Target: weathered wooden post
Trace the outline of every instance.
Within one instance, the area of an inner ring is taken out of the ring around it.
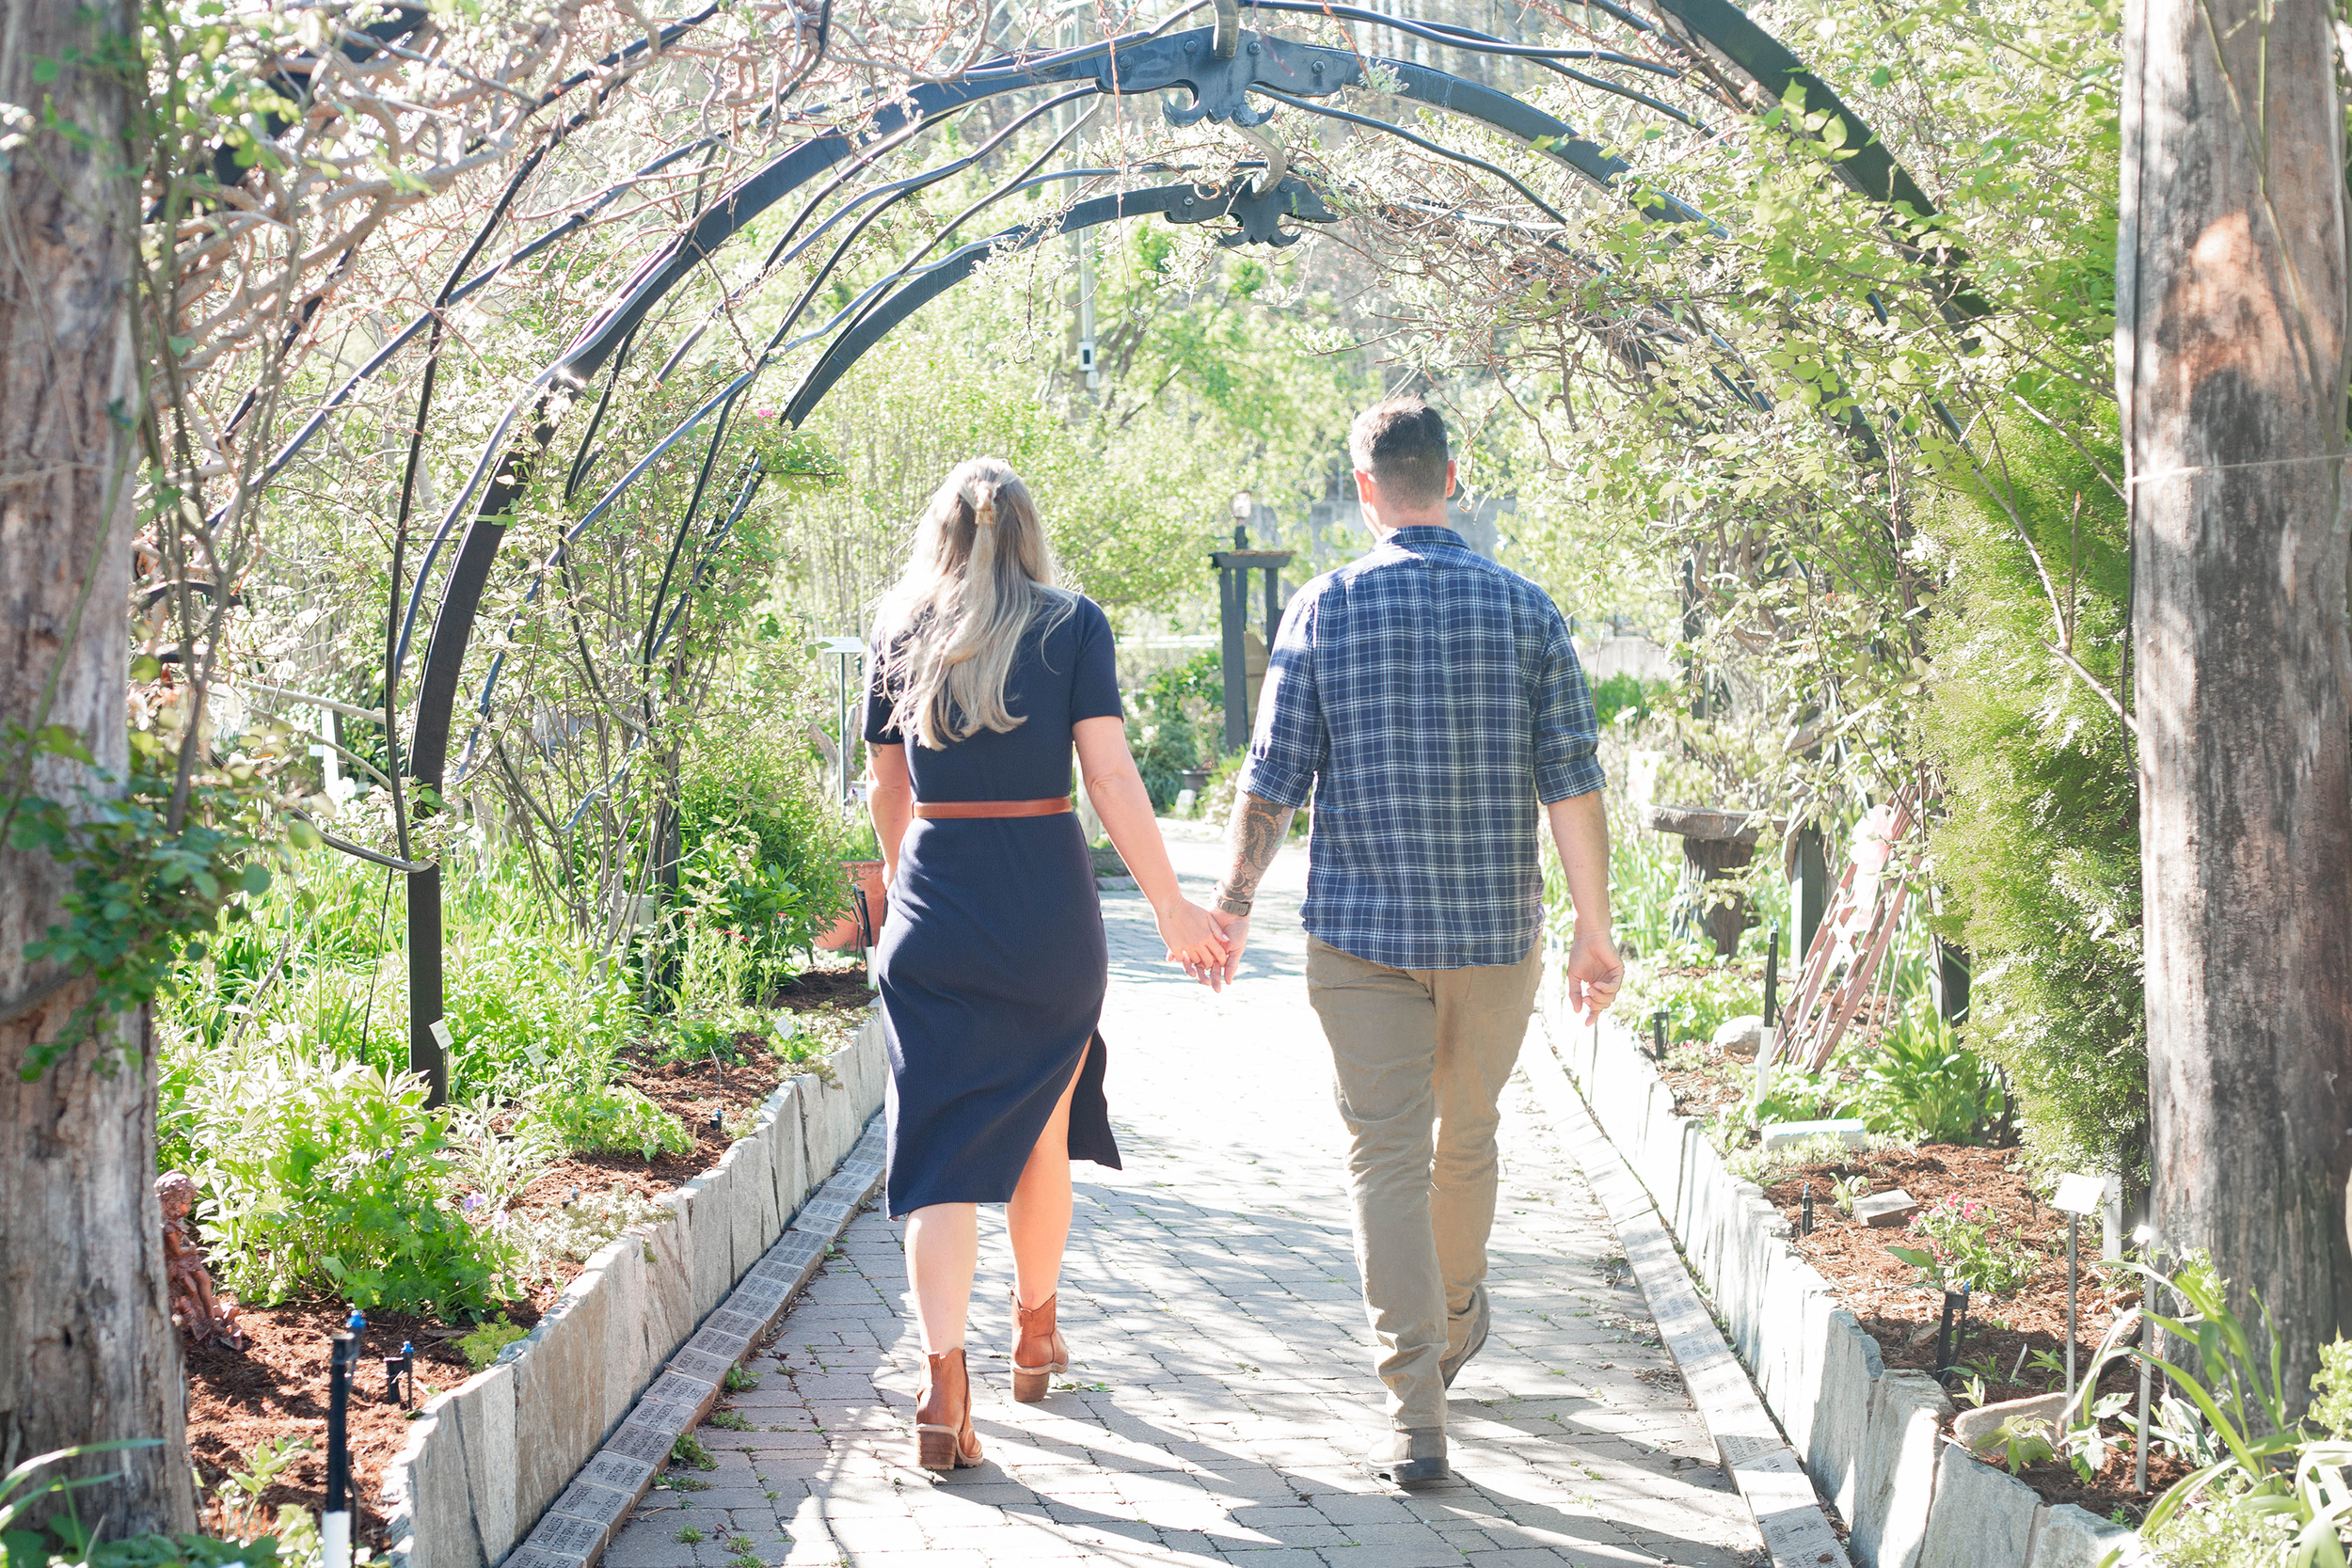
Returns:
[[[2259,1291],[2285,1341],[2287,1392],[2301,1403],[2320,1344],[2352,1324],[2352,1263],[2342,1200],[2352,1155],[2352,695],[2344,504],[2346,400],[2344,140],[2329,8],[2312,0],[2131,0],[2125,29],[2116,348],[2134,547],[2134,677],[2140,767],[2153,1213],[2160,1246],[2209,1249],[2244,1309]]]

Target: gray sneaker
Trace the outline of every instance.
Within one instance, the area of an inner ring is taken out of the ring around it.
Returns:
[[[1441,1370],[1444,1385],[1450,1388],[1463,1367],[1484,1347],[1490,1325],[1490,1305],[1486,1288],[1483,1283],[1473,1288],[1473,1298],[1470,1309],[1470,1327],[1460,1350],[1441,1357]]]
[[[1449,1481],[1452,1474],[1447,1457],[1447,1438],[1442,1429],[1404,1429],[1390,1433],[1375,1445],[1364,1464],[1371,1476],[1407,1490]]]

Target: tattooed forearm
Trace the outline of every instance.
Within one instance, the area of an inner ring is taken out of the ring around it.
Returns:
[[[1216,906],[1227,914],[1247,915],[1251,910],[1255,890],[1286,837],[1295,809],[1278,805],[1248,793],[1237,795],[1228,833],[1233,857],[1232,865],[1216,893]]]

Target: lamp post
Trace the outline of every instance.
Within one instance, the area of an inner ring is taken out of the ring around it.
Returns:
[[[852,701],[852,677],[867,652],[864,640],[852,637],[836,637],[820,640],[817,645],[821,656],[833,657],[837,662],[837,714],[839,741],[837,760],[838,803],[846,809],[852,798],[851,758],[854,748],[851,725]]]

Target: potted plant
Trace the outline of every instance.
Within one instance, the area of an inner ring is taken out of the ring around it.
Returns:
[[[884,863],[871,822],[861,819],[852,831],[840,864],[850,895],[849,906],[831,929],[818,939],[818,947],[831,951],[866,948],[869,938],[878,939],[885,915]],[[861,926],[856,894],[862,889],[870,933]]]

